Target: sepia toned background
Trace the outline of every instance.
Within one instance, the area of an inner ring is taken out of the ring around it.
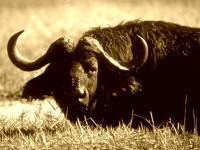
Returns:
[[[9,37],[21,30],[26,30],[20,37],[17,46],[22,54],[31,59],[36,59],[45,53],[51,43],[62,36],[68,36],[77,41],[84,32],[93,27],[99,26],[103,27],[114,26],[120,23],[136,19],[145,20],[160,20],[172,22],[193,27],[200,27],[200,0],[0,0],[0,149],[93,149],[184,149],[200,149],[200,137],[193,135],[189,136],[184,133],[179,135],[175,129],[168,128],[160,129],[155,128],[152,133],[144,129],[135,130],[122,125],[115,129],[111,128],[104,129],[100,128],[95,128],[83,127],[79,124],[73,125],[65,120],[61,120],[63,116],[58,111],[56,105],[52,106],[52,100],[50,104],[48,100],[43,103],[37,103],[33,105],[20,98],[20,94],[24,84],[30,79],[40,74],[46,68],[31,72],[25,72],[20,70],[13,65],[8,58],[6,48]],[[56,118],[46,115],[41,117],[41,112],[51,109],[57,117]],[[31,123],[24,118],[32,118],[26,114],[30,111],[34,121]],[[17,119],[11,120],[14,115]]]

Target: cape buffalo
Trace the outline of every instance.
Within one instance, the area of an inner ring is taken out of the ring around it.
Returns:
[[[184,124],[187,130],[192,131],[195,127],[200,132],[200,92],[199,88],[200,84],[200,29],[198,28],[184,26],[168,22],[160,21],[137,21],[139,20],[119,24],[118,26],[101,28],[97,27],[85,32],[76,44],[67,38],[60,38],[53,43],[49,48],[46,54],[35,61],[28,60],[21,55],[15,46],[18,38],[23,31],[17,33],[12,36],[8,43],[8,54],[11,61],[19,68],[25,71],[32,71],[40,68],[47,64],[49,64],[45,72],[28,82],[25,86],[22,96],[26,98],[44,98],[45,95],[52,95],[55,99],[62,110],[70,120],[75,121],[79,118],[81,120],[90,117],[95,121],[104,125],[117,125],[120,120],[128,124],[132,118],[132,127],[137,127],[141,123],[145,124],[145,120],[149,120],[153,115],[154,125],[159,125],[165,122],[179,123]]]

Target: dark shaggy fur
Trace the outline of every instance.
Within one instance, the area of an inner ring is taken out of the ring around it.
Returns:
[[[167,22],[159,21],[133,21],[113,27],[103,28],[95,28],[87,32],[83,36],[95,37],[103,46],[104,50],[111,56],[120,62],[122,65],[130,67],[131,61],[138,62],[134,59],[140,51],[141,46],[136,35],[137,34],[144,38],[148,44],[149,52],[147,61],[142,67],[131,73],[122,73],[117,71],[111,70],[101,58],[98,58],[99,67],[97,91],[90,104],[89,108],[86,109],[78,104],[73,106],[71,110],[71,116],[80,117],[87,116],[92,118],[99,123],[115,125],[122,120],[127,123],[131,120],[133,113],[133,126],[137,127],[142,121],[145,125],[146,120],[140,118],[150,119],[151,111],[156,125],[169,121],[177,123],[185,124],[187,130],[191,131],[196,125],[200,132],[200,95],[199,91],[200,79],[200,29],[183,26]],[[24,97],[32,96],[35,97],[41,97],[41,95],[53,93],[57,102],[65,112],[67,105],[62,92],[55,92],[53,88],[59,75],[53,74],[50,65],[46,72],[40,76],[28,82],[24,90]],[[78,44],[75,51],[84,45]],[[49,76],[53,77],[54,82],[50,81]],[[83,47],[81,53],[85,53]]]

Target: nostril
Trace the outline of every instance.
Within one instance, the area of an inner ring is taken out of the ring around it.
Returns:
[[[85,89],[83,85],[82,87],[81,80],[81,79],[77,77],[72,77],[71,80],[71,85],[70,86],[72,87],[69,87],[70,92],[72,95],[80,97],[81,95],[81,97],[84,96],[85,92]]]
[[[77,95],[82,96],[80,97],[84,96],[85,92],[84,88],[79,87],[79,88],[76,89]]]
[[[76,78],[72,78],[72,83],[71,84],[73,88],[79,88],[80,86],[80,79]]]
[[[84,89],[81,93],[80,98],[84,98],[86,94],[85,90]]]

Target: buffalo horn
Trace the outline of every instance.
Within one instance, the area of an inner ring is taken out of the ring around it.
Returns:
[[[33,61],[26,58],[20,54],[18,49],[16,48],[16,44],[18,37],[25,31],[23,30],[15,34],[10,38],[8,42],[7,49],[8,55],[13,64],[15,65],[22,70],[27,71],[31,71],[39,69],[48,63],[48,61],[46,55],[44,55],[36,60],[37,61]]]
[[[148,46],[146,42],[141,36],[137,35],[137,36],[141,42],[142,46],[142,48],[139,53],[138,53],[136,58],[133,58],[136,60],[134,60],[131,68],[126,67],[122,65],[116,60],[109,56],[104,50],[102,46],[98,41],[98,40],[95,39],[91,37],[84,37],[84,41],[85,40],[91,45],[96,47],[95,52],[97,52],[97,53],[102,55],[115,69],[123,71],[129,71],[133,70],[137,68],[139,68],[146,62],[148,55]]]
[[[148,47],[147,43],[141,36],[137,34],[137,36],[141,42],[142,46],[142,48],[141,49],[137,49],[138,54],[136,54],[136,58],[134,59],[136,59],[135,63],[134,63],[137,68],[140,68],[146,61],[148,57]]]

